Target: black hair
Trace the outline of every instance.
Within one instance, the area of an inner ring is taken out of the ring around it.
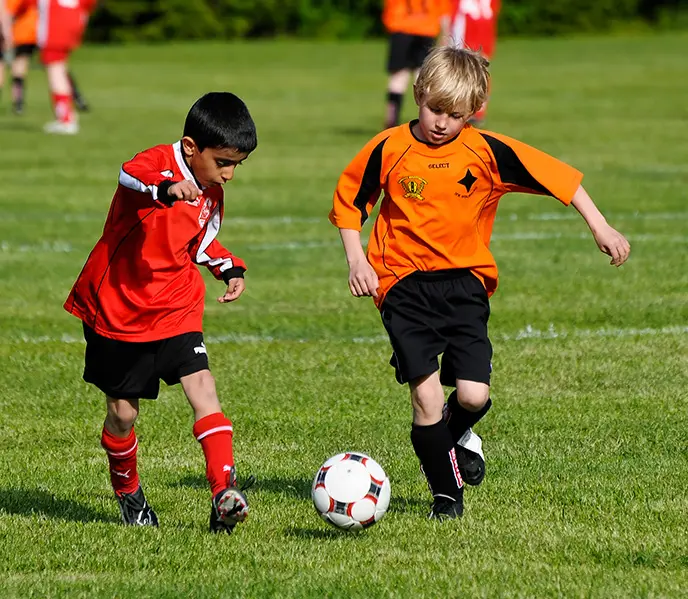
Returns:
[[[244,102],[234,94],[227,92],[210,92],[198,99],[191,108],[186,118],[183,135],[192,138],[201,152],[206,148],[231,148],[243,153],[250,153],[257,147],[257,137],[255,124]]]

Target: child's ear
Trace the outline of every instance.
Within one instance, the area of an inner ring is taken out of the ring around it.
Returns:
[[[190,136],[185,136],[181,139],[181,143],[184,154],[187,158],[191,158],[195,153],[199,151],[197,146],[195,142]]]

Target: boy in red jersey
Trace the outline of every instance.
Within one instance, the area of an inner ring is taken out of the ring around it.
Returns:
[[[492,60],[496,44],[498,18],[501,7],[501,0],[454,0],[454,6],[452,26],[452,36],[461,47],[467,48],[481,53],[488,61]],[[479,126],[485,119],[489,97],[471,119],[471,123]]]
[[[96,0],[38,0],[38,33],[37,38],[42,63],[45,65],[52,102],[56,120],[46,124],[44,128],[46,133],[67,134],[77,134],[79,127],[73,104],[73,88],[68,69],[68,61],[70,53],[80,46],[89,16],[96,4]]]
[[[89,256],[65,304],[65,309],[82,320],[86,343],[84,379],[105,392],[107,410],[101,442],[109,461],[112,484],[125,524],[157,526],[157,517],[146,501],[137,474],[135,422],[139,412],[139,398],[157,399],[160,378],[170,385],[180,383],[196,417],[193,432],[203,450],[207,464],[206,475],[212,490],[210,531],[228,533],[249,514],[245,495],[237,488],[232,445],[233,424],[223,415],[209,365],[202,332],[205,286],[197,265],[204,265],[228,287],[218,301],[225,304],[237,300],[244,290],[245,263],[225,249],[216,239],[224,213],[222,185],[232,179],[236,168],[257,146],[255,125],[244,103],[232,93],[208,93],[194,104],[186,119],[182,140],[172,145],[160,145],[141,152],[120,168],[119,180],[102,235]]]
[[[399,384],[409,383],[413,408],[412,443],[433,495],[431,519],[457,518],[463,514],[463,483],[480,484],[485,468],[480,439],[470,429],[488,412],[492,349],[487,333],[489,297],[497,288],[497,266],[488,246],[498,203],[506,192],[521,192],[553,196],[566,205],[573,204],[587,223],[600,250],[612,256],[611,264],[619,266],[625,262],[631,249],[625,238],[608,224],[581,184],[582,173],[542,152],[506,136],[473,128],[468,121],[486,100],[489,82],[488,63],[479,53],[447,46],[433,50],[422,66],[414,90],[420,118],[376,135],[358,154],[340,176],[329,218],[340,232],[350,270],[349,287],[354,297],[374,296],[393,349],[392,361]],[[382,192],[383,198],[365,254],[359,232]],[[443,385],[456,387],[445,404]],[[441,373],[438,359],[442,353]]]

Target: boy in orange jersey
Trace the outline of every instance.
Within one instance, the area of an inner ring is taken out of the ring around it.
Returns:
[[[587,223],[600,250],[612,257],[611,264],[619,266],[627,260],[631,248],[625,238],[608,224],[580,183],[583,174],[559,160],[506,136],[473,128],[468,121],[487,98],[489,81],[488,62],[476,52],[447,46],[433,50],[422,66],[413,92],[419,108],[419,119],[376,135],[341,174],[335,193],[330,219],[340,232],[350,270],[349,287],[354,297],[373,296],[394,349],[391,361],[399,383],[409,383],[413,412],[411,440],[434,498],[430,518],[455,518],[463,514],[463,483],[479,484],[485,474],[481,439],[470,430],[488,411],[492,349],[487,333],[489,297],[497,287],[497,269],[489,244],[498,202],[506,192],[520,192],[549,195],[567,205],[572,203]],[[367,256],[362,248],[360,230],[382,192],[384,197],[369,240]],[[443,385],[456,387],[445,404]],[[440,373],[438,355],[443,354]]]
[[[383,24],[389,35],[389,43],[387,69],[389,75],[387,93],[387,105],[385,121],[385,129],[398,125],[404,95],[410,81],[412,72],[416,73],[423,61],[434,45],[439,34],[445,37],[449,34],[450,10],[449,0],[385,0],[382,18]]]

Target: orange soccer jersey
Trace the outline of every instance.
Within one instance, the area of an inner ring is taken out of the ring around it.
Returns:
[[[435,146],[418,141],[407,123],[378,134],[364,147],[342,173],[335,191],[330,221],[339,228],[360,230],[383,192],[382,202],[370,238],[366,256],[379,277],[377,305],[381,306],[386,294],[395,283],[414,272],[467,268],[482,280],[489,295],[496,289],[498,278],[497,267],[489,245],[499,199],[507,192],[522,192],[553,196],[568,206],[581,182],[582,173],[547,154],[511,138],[467,125],[455,139],[443,145]]]
[[[450,0],[385,0],[382,18],[383,24],[389,33],[401,33],[431,37],[436,37],[440,31],[440,21],[443,16],[449,16],[451,9]]]
[[[37,33],[38,10],[36,0],[8,0],[6,4],[8,12],[12,17],[13,21],[13,33],[14,43],[16,46],[25,45],[36,45]]]

